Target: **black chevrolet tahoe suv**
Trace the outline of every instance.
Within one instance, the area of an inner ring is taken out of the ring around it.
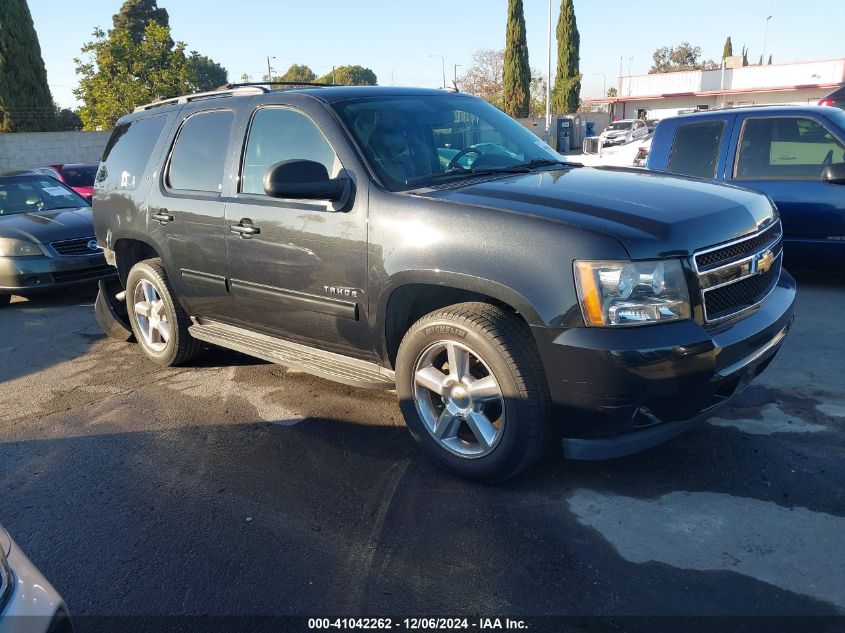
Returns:
[[[589,168],[567,163],[545,143],[492,105],[468,95],[432,90],[368,87],[285,87],[241,85],[146,105],[118,121],[97,173],[93,206],[97,239],[119,274],[119,285],[102,285],[96,313],[107,331],[119,336],[123,319],[149,359],[164,365],[188,363],[206,342],[356,386],[396,390],[409,430],[427,453],[453,472],[474,480],[499,481],[525,469],[556,443],[565,456],[584,460],[622,456],[651,447],[694,426],[743,389],[770,363],[791,326],[795,280],[781,266],[782,236],[778,212],[765,195],[695,179],[629,169]]]

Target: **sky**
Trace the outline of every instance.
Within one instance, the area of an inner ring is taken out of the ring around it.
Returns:
[[[227,67],[231,81],[238,81],[245,72],[258,81],[266,72],[268,55],[275,71],[281,74],[293,63],[307,63],[319,76],[335,65],[357,64],[374,69],[381,85],[441,86],[443,61],[434,54],[445,57],[447,79],[451,81],[456,63],[460,74],[470,66],[474,50],[504,48],[507,0],[236,0],[159,0],[159,6],[168,9],[173,38]],[[845,42],[840,31],[845,20],[845,1],[833,0],[807,4],[793,0],[650,0],[644,3],[614,0],[574,0],[581,41],[582,98],[598,97],[617,80],[621,65],[623,74],[646,74],[656,48],[686,40],[701,47],[703,58],[720,59],[726,36],[731,35],[735,53],[747,45],[751,61],[757,60],[763,49],[766,19],[770,14],[766,51],[777,63],[845,57]],[[108,29],[123,0],[85,0],[69,4],[60,0],[29,0],[54,100],[64,108],[76,105],[72,90],[77,84],[73,60],[96,26]],[[545,75],[547,66],[548,0],[524,0],[530,64]],[[560,1],[552,0],[555,25]]]

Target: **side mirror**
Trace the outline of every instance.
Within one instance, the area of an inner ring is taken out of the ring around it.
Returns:
[[[267,195],[274,198],[339,201],[347,195],[349,184],[348,179],[342,178],[330,179],[326,167],[322,164],[314,161],[304,160],[288,160],[276,163],[270,166],[264,176],[263,181],[264,190]]]
[[[845,185],[845,163],[835,163],[824,168],[821,178],[823,182],[831,184]]]

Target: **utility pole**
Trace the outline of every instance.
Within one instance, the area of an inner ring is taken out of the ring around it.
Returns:
[[[431,54],[427,57],[438,57],[441,59],[442,67],[442,87],[445,91],[446,87],[445,62],[445,58],[443,55],[435,54]]]
[[[765,21],[764,40],[762,57],[765,64],[765,60],[767,45],[767,38],[768,32],[769,22],[773,16],[769,15]]]
[[[548,62],[548,68],[546,92],[546,124],[545,128],[546,136],[546,141],[550,140],[549,136],[551,125],[551,98],[552,68],[552,0],[548,1],[548,40],[547,44]]]
[[[268,72],[267,76],[268,78],[268,82],[272,80],[272,76],[271,59],[276,59],[276,57],[274,56],[267,56],[267,64]]]

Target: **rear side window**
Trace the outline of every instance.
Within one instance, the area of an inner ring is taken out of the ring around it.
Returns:
[[[310,160],[324,165],[330,177],[336,176],[341,166],[331,146],[313,121],[305,115],[289,108],[273,107],[260,109],[254,115],[243,163],[241,193],[264,195],[263,178],[268,168],[278,162],[288,160]]]
[[[740,179],[797,180],[818,180],[826,166],[845,162],[845,145],[819,123],[813,119],[797,117],[772,117],[747,120],[744,126],[738,154],[735,178]]]
[[[139,185],[151,153],[161,135],[167,120],[167,116],[158,116],[120,124],[116,126],[106,146],[96,178],[96,185],[100,188],[110,190],[118,189],[133,190]]]
[[[725,128],[725,121],[710,121],[679,126],[676,132],[669,162],[668,172],[709,179],[715,178],[721,144]]]
[[[233,112],[221,110],[195,114],[186,119],[179,130],[170,158],[166,179],[167,186],[175,190],[206,192],[217,194],[221,192],[224,173],[224,167],[234,116]]]

